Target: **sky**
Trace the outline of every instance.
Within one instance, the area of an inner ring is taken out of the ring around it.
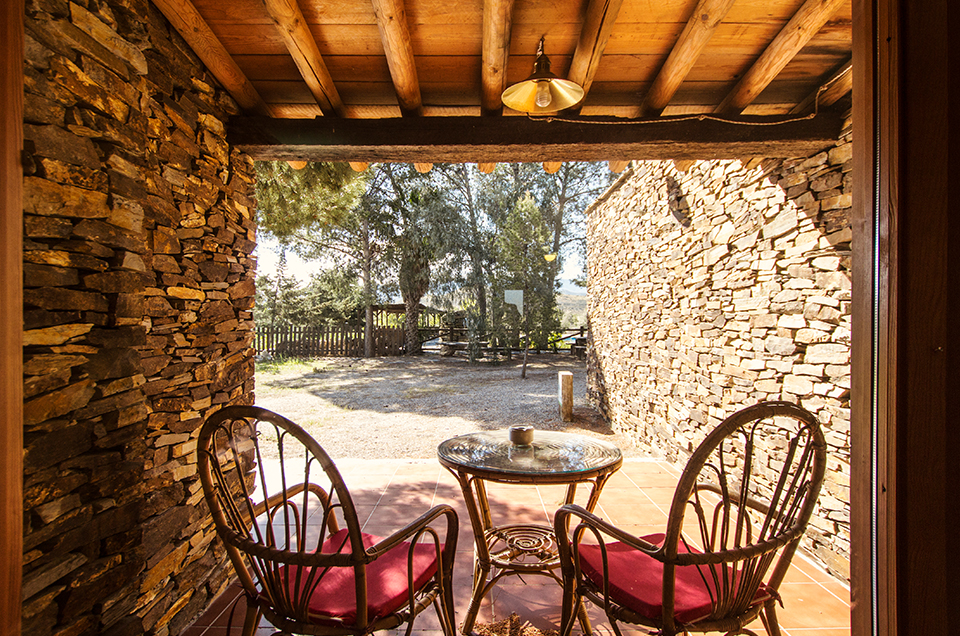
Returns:
[[[257,259],[257,275],[275,275],[279,261],[279,252],[277,240],[262,235],[258,240],[255,252]],[[572,279],[583,276],[583,266],[577,254],[565,257],[563,269],[560,274],[561,286],[561,293],[567,294],[584,295],[585,290],[572,284]],[[307,283],[312,274],[324,269],[325,263],[305,261],[292,251],[287,251],[287,265],[288,273],[294,277],[301,283]]]

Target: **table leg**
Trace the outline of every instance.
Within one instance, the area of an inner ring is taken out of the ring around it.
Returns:
[[[461,627],[461,633],[467,635],[471,634],[484,595],[487,590],[487,579],[491,570],[490,559],[486,543],[486,529],[492,524],[486,490],[483,480],[450,470],[459,483],[471,522],[475,542],[473,589],[470,602]]]
[[[471,634],[478,614],[482,600],[486,590],[486,582],[491,569],[489,564],[483,563],[476,558],[474,568],[474,579],[473,590],[468,608],[465,614],[461,629],[461,633],[467,636]]]

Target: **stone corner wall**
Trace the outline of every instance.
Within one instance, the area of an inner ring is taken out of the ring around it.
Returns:
[[[255,234],[252,160],[227,144],[225,122],[238,110],[148,0],[29,0],[26,6],[24,233],[24,544],[22,633],[33,636],[179,634],[233,576],[204,505],[196,465],[196,437],[204,416],[225,404],[253,402],[252,320]]]
[[[808,158],[765,162],[752,169],[737,161],[700,161],[682,171],[672,162],[637,162],[629,179],[590,212],[588,220],[588,314],[591,336],[588,358],[588,396],[618,430],[631,434],[640,447],[673,460],[684,461],[704,436],[726,416],[757,401],[781,399],[799,403],[819,416],[828,442],[828,470],[818,507],[804,540],[804,548],[836,575],[848,579],[850,550],[849,501],[850,429],[849,425],[851,276],[850,272],[851,140],[847,133],[835,146]]]

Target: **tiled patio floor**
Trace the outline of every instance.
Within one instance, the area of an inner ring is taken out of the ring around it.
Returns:
[[[460,532],[454,578],[454,591],[458,623],[462,620],[471,593],[473,544],[470,522],[456,480],[434,460],[348,460],[336,462],[355,500],[365,532],[386,536],[436,503],[450,503],[460,515]],[[603,491],[597,513],[637,535],[662,531],[680,470],[666,462],[626,460],[621,470],[612,476]],[[848,588],[798,554],[781,589],[784,607],[777,610],[782,630],[786,636],[847,636],[850,632]],[[501,620],[514,612],[538,628],[556,629],[559,622],[560,587],[547,577],[509,577],[500,581],[482,605],[478,621]],[[565,492],[562,486],[512,486],[490,484],[488,492],[495,523],[509,518],[520,522],[549,523]],[[234,585],[221,597],[185,632],[185,636],[219,636],[227,634],[227,618],[240,592]],[[417,636],[440,636],[436,614],[429,608],[415,621],[414,632]],[[607,636],[613,633],[601,612],[591,609],[591,621],[595,632]],[[239,634],[243,618],[243,599],[235,610],[233,633]],[[751,628],[760,633],[765,633],[759,619]],[[274,631],[264,626],[258,632],[264,636]],[[642,634],[629,629],[624,625],[624,634]]]

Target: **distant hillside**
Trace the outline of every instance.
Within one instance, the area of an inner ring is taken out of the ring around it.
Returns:
[[[563,312],[563,317],[562,326],[565,328],[573,328],[582,326],[586,326],[587,298],[586,294],[564,294],[560,293],[557,297],[558,304]]]

